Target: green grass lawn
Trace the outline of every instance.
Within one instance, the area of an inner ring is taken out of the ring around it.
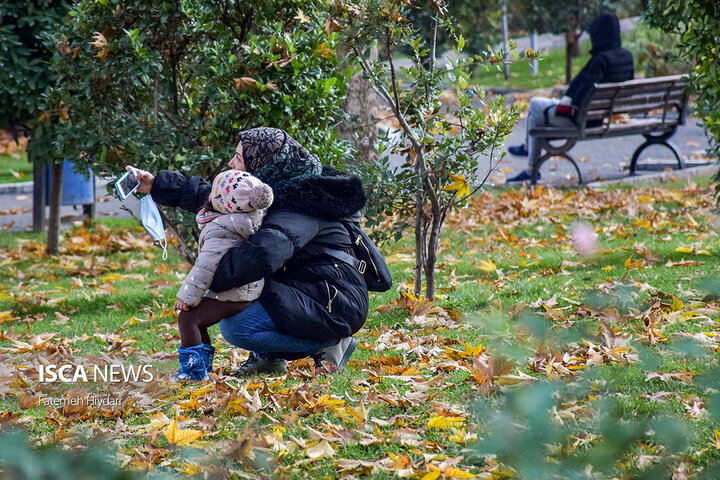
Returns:
[[[519,478],[544,478],[592,465],[598,478],[670,478],[670,468],[687,470],[689,478],[720,460],[716,391],[707,387],[716,379],[720,338],[717,278],[720,266],[718,237],[709,227],[715,202],[713,186],[706,179],[700,183],[596,190],[500,189],[478,195],[463,213],[449,217],[439,256],[437,303],[412,296],[413,257],[408,238],[387,247],[387,259],[397,288],[371,296],[371,312],[366,326],[356,335],[360,345],[346,369],[331,376],[304,360],[291,363],[288,375],[237,379],[224,374],[244,360],[244,353],[224,342],[216,326],[210,330],[218,351],[213,382],[169,384],[169,376],[177,370],[174,294],[190,267],[173,254],[165,263],[144,232],[131,221],[115,220],[65,232],[59,258],[43,258],[43,236],[17,232],[0,232],[0,421],[21,423],[38,444],[84,445],[88,438],[100,436],[116,450],[118,463],[142,471],[227,474],[225,478],[418,478]],[[150,364],[155,380],[149,383],[39,383],[39,364]],[[40,395],[80,398],[91,393],[110,394],[121,400],[121,406],[72,409],[38,405]],[[576,253],[572,237],[575,221],[585,221],[597,233],[597,252],[584,256]],[[702,339],[698,345],[685,342],[690,337]]]
[[[565,53],[564,48],[554,48],[542,52],[541,57],[538,61],[538,73],[532,76],[530,63],[525,60],[517,60],[510,64],[510,78],[505,80],[501,64],[478,68],[472,78],[474,83],[478,86],[489,88],[507,88],[523,90],[531,90],[550,87],[565,84]],[[581,46],[581,55],[573,60],[573,75],[576,75],[590,58],[589,52],[591,47],[590,42],[583,42]]]
[[[0,184],[7,183],[12,183],[30,181],[32,180],[33,172],[33,166],[27,160],[27,156],[25,152],[21,152],[13,155],[0,155]]]
[[[530,63],[525,60],[517,60],[510,64],[510,78],[505,80],[501,65],[489,65],[477,69],[473,75],[473,81],[478,87],[495,88],[505,88],[521,90],[531,90],[565,85],[565,48],[561,47],[542,50],[538,64],[538,71],[536,75],[531,75]],[[580,46],[580,55],[572,60],[573,77],[577,75],[590,58],[591,43],[585,35]],[[623,45],[628,47],[634,37],[632,32],[624,32],[622,36]]]

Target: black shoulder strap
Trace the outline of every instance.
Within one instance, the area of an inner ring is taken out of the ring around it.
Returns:
[[[355,268],[362,275],[364,275],[367,265],[365,261],[360,260],[349,254],[345,252],[340,250],[328,249],[323,249],[323,252],[339,260],[349,264]]]

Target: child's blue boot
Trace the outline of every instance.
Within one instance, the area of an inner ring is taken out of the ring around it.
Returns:
[[[203,360],[206,367],[206,372],[209,373],[212,371],[212,366],[214,355],[216,349],[212,345],[206,344],[201,344],[202,348]]]
[[[180,368],[178,372],[174,377],[179,380],[205,380],[207,376],[206,366],[204,360],[205,351],[202,344],[189,347],[184,349],[178,346],[178,350]]]

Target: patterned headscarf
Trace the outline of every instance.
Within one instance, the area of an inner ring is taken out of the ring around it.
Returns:
[[[317,156],[310,153],[284,131],[280,129],[265,127],[259,127],[238,133],[238,141],[242,142],[243,156],[246,170],[276,190],[292,180],[310,176],[320,175],[323,167]]]

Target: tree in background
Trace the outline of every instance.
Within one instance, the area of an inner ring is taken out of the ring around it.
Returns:
[[[425,5],[387,0],[369,0],[359,3],[337,2],[335,16],[346,43],[374,89],[389,109],[399,128],[380,140],[380,159],[372,165],[360,165],[359,172],[371,191],[366,217],[371,225],[384,224],[376,233],[386,236],[399,236],[412,227],[415,237],[415,295],[419,297],[424,283],[427,299],[435,299],[435,273],[440,235],[447,215],[466,206],[468,198],[482,186],[489,173],[502,156],[498,149],[518,118],[520,108],[513,106],[503,109],[503,98],[485,100],[479,92],[469,86],[470,66],[477,62],[501,62],[501,57],[460,56],[465,42],[463,37],[455,34],[454,25],[447,14],[445,2],[432,0]],[[437,38],[442,30],[451,39],[455,55],[444,64],[436,64]],[[391,53],[400,46],[410,46],[414,65],[407,68],[396,69]],[[410,9],[425,9],[430,40],[426,42],[420,32],[419,26],[409,21],[407,16]],[[387,152],[401,152],[405,160],[400,166],[390,166]],[[387,62],[372,61],[370,51],[377,44]],[[480,170],[481,154],[487,158],[490,169]]]
[[[340,106],[347,117],[338,124],[338,132],[341,138],[350,142],[356,152],[356,156],[366,162],[373,162],[377,156],[375,145],[378,135],[378,127],[376,117],[378,110],[378,97],[360,70],[348,80],[347,92]],[[376,61],[378,57],[377,48],[373,48],[371,55]],[[346,58],[348,54],[345,50],[341,55]]]
[[[716,157],[720,154],[720,146],[717,141],[720,137],[720,52],[717,39],[720,31],[720,12],[717,2],[708,0],[688,0],[681,2],[666,0],[649,0],[644,17],[649,24],[677,37],[677,46],[683,58],[693,66],[689,76],[689,84],[699,94],[694,107],[710,141],[708,153]]]
[[[53,137],[55,122],[39,122],[42,118],[41,111],[46,103],[43,94],[51,84],[48,63],[52,55],[41,40],[42,36],[59,28],[62,19],[68,11],[68,2],[63,0],[36,0],[19,2],[11,0],[0,0],[0,9],[0,128],[12,130],[16,134],[31,135],[27,151],[29,161],[35,165],[33,181],[37,182],[35,206],[39,211],[34,212],[34,230],[42,230],[44,221],[44,189],[43,166],[52,164],[52,189],[50,197],[50,218],[46,253],[53,255],[58,253],[59,247],[60,208],[62,193],[62,183],[63,155],[54,150],[49,139]]]
[[[79,0],[74,4],[67,22],[49,39],[55,51],[53,61],[56,85],[49,97],[51,106],[43,117],[60,121],[54,144],[58,151],[76,162],[91,165],[98,174],[119,174],[129,163],[148,170],[171,169],[209,179],[225,168],[234,148],[233,139],[237,131],[262,125],[283,128],[328,163],[340,163],[348,152],[333,130],[347,81],[354,71],[341,72],[337,69],[336,34],[321,0],[277,0],[269,2],[238,2],[231,0],[168,0],[149,2],[142,0]],[[174,211],[168,213],[172,225],[179,224],[178,239],[191,240],[196,227],[190,216]],[[195,256],[187,241],[180,247],[186,258]],[[185,215],[183,223],[174,215]]]
[[[500,40],[501,20],[501,12],[499,0],[459,0],[450,2],[447,6],[449,15],[455,19],[456,24],[455,28],[458,35],[462,35],[466,40],[466,51],[470,54],[479,54],[487,50],[489,45],[494,45]]]
[[[579,54],[579,40],[587,24],[596,16],[602,13],[615,12],[618,7],[618,2],[613,0],[516,0],[523,4],[523,8],[527,13],[527,31],[536,31],[540,33],[548,33],[564,35],[566,42],[566,76],[566,84],[570,84],[572,77],[572,59]]]
[[[501,10],[499,0],[454,0],[446,4],[447,12],[454,20],[455,35],[462,35],[465,40],[465,53],[473,55],[482,53],[488,50],[488,46],[495,45],[500,39]],[[430,41],[431,31],[427,26],[431,21],[430,12],[426,9],[418,9],[410,8],[406,16],[417,28],[427,45]],[[437,47],[440,54],[447,50],[451,50],[453,46],[453,35],[448,31],[441,30],[437,32]],[[409,46],[405,50],[409,53],[413,53]]]

